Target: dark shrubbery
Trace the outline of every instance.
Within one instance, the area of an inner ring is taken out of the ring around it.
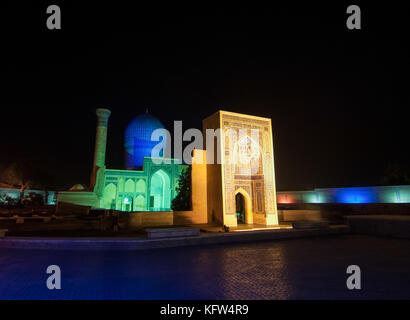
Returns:
[[[4,194],[0,194],[0,207],[3,208],[14,208],[18,206],[19,199],[13,198]]]
[[[27,195],[24,196],[22,200],[23,207],[34,208],[38,208],[44,205],[44,200],[42,195],[32,192]]]
[[[187,167],[181,174],[179,178],[178,183],[176,190],[177,195],[172,201],[171,207],[173,211],[180,211],[191,210],[191,167]]]
[[[32,192],[29,193],[19,198],[13,198],[5,194],[1,194],[0,197],[0,207],[3,208],[13,209],[14,208],[25,208],[36,209],[44,205],[44,200],[42,195]]]

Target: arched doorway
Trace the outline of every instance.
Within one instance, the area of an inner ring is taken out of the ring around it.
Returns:
[[[245,224],[246,222],[246,216],[245,218],[246,213],[245,200],[244,196],[239,192],[235,195],[236,206],[237,224]]]
[[[170,209],[171,203],[171,192],[170,179],[168,175],[164,170],[160,169],[151,177],[150,192],[150,203],[149,203],[151,210],[166,211]]]
[[[103,196],[103,207],[107,209],[116,209],[116,196],[117,188],[113,183],[109,183],[104,189]]]

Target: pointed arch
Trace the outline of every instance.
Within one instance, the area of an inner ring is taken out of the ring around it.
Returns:
[[[146,189],[146,184],[144,179],[139,179],[136,184],[136,192],[138,192],[145,193]]]
[[[130,193],[134,193],[135,191],[135,184],[133,180],[132,179],[128,179],[125,183],[124,188],[124,192]]]
[[[151,178],[150,187],[150,209],[155,210],[161,211],[162,210],[167,211],[165,210],[170,210],[171,204],[171,180],[169,176],[163,169],[160,169],[154,173]]]
[[[234,195],[240,194],[243,196],[245,203],[245,223],[248,224],[252,224],[253,222],[252,202],[252,200],[250,196],[247,191],[242,188],[238,188],[235,192]]]

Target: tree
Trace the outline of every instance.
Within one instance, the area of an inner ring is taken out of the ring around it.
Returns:
[[[32,180],[33,172],[31,164],[26,161],[19,161],[14,162],[2,172],[1,179],[4,182],[13,186],[15,186],[22,190],[30,188],[32,184]]]
[[[10,185],[21,190],[26,190],[31,188],[45,190],[56,189],[57,186],[55,176],[48,170],[38,165],[35,165],[33,161],[26,159],[18,159],[12,163],[4,169],[0,171],[0,181]]]
[[[171,207],[173,211],[179,211],[190,210],[191,208],[191,166],[182,171],[180,176],[176,187],[176,191],[177,195],[172,201]]]

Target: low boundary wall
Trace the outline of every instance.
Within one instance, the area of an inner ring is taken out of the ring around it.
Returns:
[[[323,229],[299,230],[291,229],[260,231],[201,234],[200,236],[159,239],[104,239],[98,238],[78,239],[58,239],[36,238],[26,238],[8,237],[0,240],[0,248],[27,249],[64,250],[141,250],[203,245],[224,244],[243,243],[257,241],[264,241],[310,237],[348,234],[350,229],[346,226],[336,226]]]

